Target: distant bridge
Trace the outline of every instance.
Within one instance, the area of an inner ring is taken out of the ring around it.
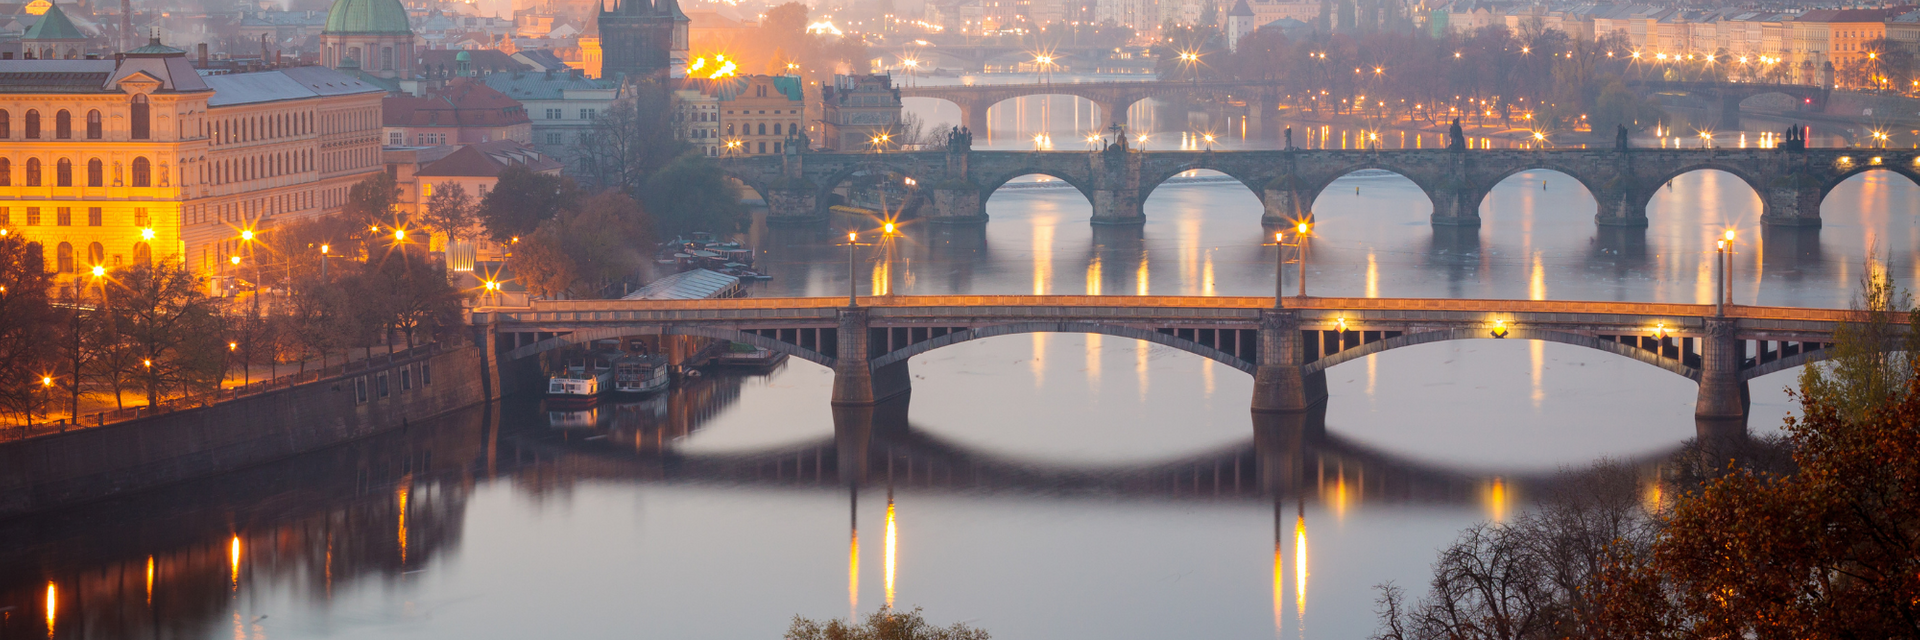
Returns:
[[[909,392],[908,360],[917,354],[981,338],[1027,333],[1093,333],[1147,341],[1199,355],[1253,375],[1255,412],[1307,412],[1326,399],[1325,369],[1374,353],[1436,341],[1496,338],[1551,341],[1603,351],[1639,361],[1700,384],[1696,417],[1739,419],[1746,414],[1748,379],[1826,358],[1836,328],[1851,312],[1841,310],[1732,306],[1720,317],[1710,305],[1606,302],[1357,298],[1285,298],[1286,308],[1274,308],[1274,298],[1137,296],[882,296],[849,308],[841,298],[758,298],[688,301],[589,300],[536,301],[528,308],[478,308],[469,317],[483,332],[495,373],[499,362],[595,340],[635,335],[691,335],[758,345],[834,370],[833,404],[851,406],[870,405]]]
[[[1365,169],[1387,170],[1411,180],[1432,200],[1434,225],[1478,226],[1480,205],[1493,188],[1509,176],[1529,170],[1554,170],[1575,178],[1596,199],[1595,223],[1603,226],[1646,227],[1646,207],[1660,188],[1679,175],[1700,170],[1722,170],[1744,181],[1763,201],[1762,223],[1780,227],[1819,227],[1820,205],[1828,193],[1852,175],[1871,170],[1888,170],[1920,183],[1920,151],[1892,149],[1670,149],[1426,150],[1134,151],[1111,146],[1105,151],[1047,152],[957,150],[869,153],[802,153],[722,159],[721,168],[765,197],[771,224],[808,225],[825,220],[835,191],[859,175],[897,181],[909,195],[901,207],[931,222],[961,224],[986,222],[985,203],[1002,185],[1018,177],[1037,174],[1057,178],[1076,188],[1092,204],[1094,224],[1144,224],[1143,203],[1160,184],[1187,171],[1213,170],[1234,178],[1263,202],[1262,224],[1285,225],[1311,217],[1314,199],[1337,178]]]

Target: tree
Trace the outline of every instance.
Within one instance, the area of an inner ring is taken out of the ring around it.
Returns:
[[[220,339],[226,329],[226,319],[219,312],[219,301],[205,293],[193,273],[178,262],[166,261],[150,265],[136,265],[118,272],[114,304],[110,307],[115,329],[143,361],[151,361],[151,367],[143,366],[143,380],[149,406],[157,404],[166,388],[215,387],[224,375],[225,346]]]
[[[443,268],[428,261],[424,250],[416,248],[395,252],[368,274],[385,302],[383,324],[404,333],[409,349],[415,345],[417,337],[431,341],[445,337],[448,329],[458,324],[464,295],[452,287]]]
[[[572,180],[563,177],[541,173],[516,165],[503,170],[498,176],[496,185],[482,200],[477,212],[491,239],[497,242],[509,242],[512,238],[531,234],[543,222],[552,219],[558,211],[572,207],[578,196],[577,189]]]
[[[518,280],[537,293],[550,297],[565,294],[591,295],[637,272],[644,256],[634,248],[654,244],[651,221],[638,204],[624,194],[610,191],[586,198],[576,210],[563,211],[517,245],[511,263]]]
[[[24,415],[33,409],[36,393],[42,393],[39,382],[49,366],[51,341],[50,334],[54,313],[48,298],[53,276],[45,269],[41,244],[29,242],[14,234],[0,236],[0,407]]]
[[[421,217],[421,223],[447,237],[450,242],[457,242],[466,239],[474,229],[478,221],[473,200],[459,183],[446,182],[434,185],[434,193],[429,199],[427,207]]]
[[[342,208],[341,218],[351,224],[356,237],[361,239],[381,234],[374,228],[390,229],[400,224],[394,209],[399,200],[399,189],[393,177],[385,172],[378,172],[354,184],[349,190],[348,197]]]
[[[1664,117],[1662,110],[1650,100],[1642,98],[1628,90],[1619,78],[1612,78],[1604,85],[1596,99],[1590,118],[1591,126],[1594,131],[1602,133],[1615,130],[1617,126],[1624,126],[1632,132],[1659,123]]]
[[[531,291],[544,297],[553,298],[569,291],[578,277],[578,266],[566,249],[557,229],[548,224],[529,236],[522,237],[509,261],[516,279]]]
[[[926,621],[919,606],[908,612],[899,612],[883,606],[860,624],[834,619],[823,623],[796,615],[785,635],[785,640],[990,640],[989,632],[959,622],[944,628],[934,626]]]
[[[637,193],[648,177],[694,147],[676,137],[671,118],[671,92],[668,86],[658,81],[648,80],[628,85],[626,95],[595,120],[591,132],[576,139],[574,153],[582,175],[595,187]]]
[[[1865,264],[1859,296],[1853,302],[1855,321],[1841,323],[1836,327],[1830,360],[1803,367],[1799,381],[1802,395],[1839,410],[1844,418],[1863,416],[1873,408],[1887,405],[1910,388],[1920,344],[1920,309],[1914,309],[1912,295],[1896,287],[1882,262]]]
[[[673,236],[699,231],[727,234],[738,232],[748,222],[748,211],[740,202],[734,188],[718,165],[712,160],[703,156],[687,155],[679,158],[649,178],[643,191],[642,202],[652,216],[660,236]]]

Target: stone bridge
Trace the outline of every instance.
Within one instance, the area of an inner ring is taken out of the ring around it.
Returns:
[[[1627,86],[1651,93],[1684,93],[1711,100],[1720,100],[1720,117],[1717,128],[1723,130],[1736,130],[1741,128],[1740,119],[1741,104],[1747,99],[1761,95],[1779,93],[1797,99],[1801,110],[1817,112],[1824,111],[1831,93],[1830,89],[1822,86],[1775,84],[1717,82],[1681,82],[1636,80],[1627,82]]]
[[[1153,190],[1171,178],[1192,170],[1213,170],[1233,178],[1262,200],[1262,224],[1283,225],[1311,217],[1314,200],[1334,180],[1362,169],[1386,170],[1408,178],[1432,200],[1434,225],[1478,226],[1481,202],[1502,179],[1527,170],[1552,170],[1567,174],[1582,184],[1596,201],[1595,221],[1602,226],[1645,227],[1647,205],[1661,187],[1678,175],[1701,170],[1721,170],[1742,179],[1763,200],[1763,223],[1785,227],[1818,227],[1822,199],[1845,179],[1868,170],[1889,170],[1920,183],[1920,151],[1859,149],[1686,149],[1408,150],[1132,151],[1113,144],[1103,151],[1070,152],[976,151],[971,150],[863,153],[803,153],[723,159],[720,166],[732,176],[759,191],[768,204],[770,224],[813,225],[825,220],[833,192],[858,175],[898,180],[910,195],[901,208],[935,223],[985,223],[985,203],[997,189],[1014,178],[1037,174],[1058,178],[1078,190],[1092,204],[1094,224],[1143,224],[1142,206]]]
[[[881,296],[854,307],[837,298],[758,298],[688,301],[575,300],[534,302],[530,308],[481,308],[470,313],[471,322],[482,330],[495,373],[500,359],[516,359],[575,344],[634,335],[690,335],[748,343],[786,353],[834,370],[833,404],[849,406],[871,405],[909,392],[908,362],[916,354],[981,338],[1037,332],[1094,333],[1148,341],[1211,359],[1255,376],[1253,411],[1291,413],[1311,410],[1326,398],[1325,370],[1366,355],[1417,344],[1460,339],[1542,340],[1591,348],[1639,361],[1700,384],[1696,416],[1708,419],[1743,419],[1749,379],[1826,358],[1835,327],[1851,313],[1838,310],[1733,306],[1722,317],[1709,305],[1601,302],[1357,298],[1287,298],[1279,309],[1274,298],[1127,296]]]
[[[976,134],[984,136],[988,130],[987,112],[990,107],[1006,100],[1035,95],[1061,95],[1078,97],[1094,102],[1105,122],[1126,125],[1129,107],[1141,100],[1175,95],[1194,96],[1222,94],[1245,98],[1249,105],[1250,126],[1259,127],[1258,118],[1277,110],[1278,100],[1285,92],[1279,81],[1208,81],[1202,82],[1145,81],[1135,82],[996,84],[909,87],[898,89],[902,98],[929,98],[947,101],[957,106],[962,114],[961,122]]]

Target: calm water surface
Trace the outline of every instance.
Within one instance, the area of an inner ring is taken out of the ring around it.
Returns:
[[[912,359],[913,397],[872,417],[876,445],[888,452],[856,494],[819,471],[835,431],[830,372],[796,359],[765,375],[709,377],[649,403],[602,408],[591,427],[555,429],[537,403],[510,403],[267,469],[201,482],[129,501],[0,525],[0,637],[335,638],[502,638],[555,637],[778,638],[791,616],[843,617],[885,605],[923,606],[935,621],[967,620],[1002,638],[1362,638],[1373,629],[1373,585],[1392,580],[1420,592],[1435,553],[1464,527],[1523,508],[1525,479],[1602,457],[1640,459],[1666,452],[1693,434],[1694,385],[1650,366],[1571,346],[1515,341],[1449,341],[1381,353],[1330,370],[1325,437],[1292,450],[1311,480],[1278,497],[1256,490],[1251,470],[1273,451],[1255,440],[1247,375],[1193,355],[1114,337],[1034,334],[966,342]],[[1655,198],[1645,232],[1604,233],[1593,225],[1594,201],[1571,177],[1550,172],[1516,174],[1487,198],[1480,230],[1454,234],[1428,226],[1429,202],[1409,180],[1378,171],[1344,177],[1320,195],[1308,291],[1326,295],[1710,302],[1710,241],[1725,226],[1739,230],[1736,300],[1769,305],[1845,307],[1870,253],[1908,284],[1920,275],[1920,189],[1887,172],[1858,175],[1828,198],[1818,233],[1762,232],[1759,199],[1736,177],[1708,170],[1682,176]],[[1144,230],[1094,229],[1084,197],[1035,179],[992,195],[985,229],[935,229],[907,223],[900,238],[862,252],[857,283],[862,293],[1271,295],[1274,277],[1255,195],[1233,182],[1166,184],[1149,197]],[[845,295],[845,254],[830,230],[755,229],[750,239],[775,277],[753,295]],[[1772,431],[1787,412],[1791,370],[1754,381],[1753,432]]]

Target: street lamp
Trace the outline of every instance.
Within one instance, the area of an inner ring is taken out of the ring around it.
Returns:
[[[320,274],[323,280],[327,277],[327,265],[330,252],[330,245],[324,243],[320,246],[321,262],[321,267]]]
[[[858,231],[848,231],[846,243],[841,243],[848,248],[849,288],[849,308],[857,307],[857,281],[855,263],[855,248],[861,246],[871,246],[873,243],[862,243],[858,241]]]
[[[1716,249],[1719,254],[1717,262],[1719,276],[1717,285],[1716,316],[1725,316],[1726,307],[1731,306],[1731,282],[1730,273],[1736,233],[1734,229],[1730,228],[1724,231],[1722,238],[1716,242]]]
[[[1308,242],[1311,232],[1311,223],[1302,219],[1296,226],[1295,241],[1299,281],[1297,295],[1304,299],[1306,295],[1306,271],[1308,256]]]
[[[1276,231],[1273,235],[1273,242],[1262,245],[1275,247],[1275,294],[1274,309],[1283,309],[1284,268],[1285,261],[1285,249],[1288,245],[1284,241],[1284,231]]]

